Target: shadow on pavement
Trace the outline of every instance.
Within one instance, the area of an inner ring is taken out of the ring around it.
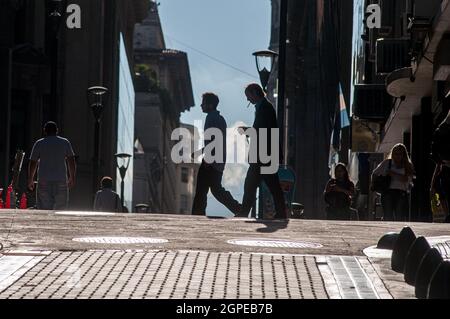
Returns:
[[[260,224],[265,225],[265,227],[257,229],[257,232],[262,233],[274,233],[276,232],[287,228],[289,223],[289,220],[278,220],[280,221],[274,220],[255,220],[251,221],[246,221],[246,223],[256,224]]]

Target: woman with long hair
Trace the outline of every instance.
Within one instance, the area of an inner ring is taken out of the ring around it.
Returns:
[[[381,194],[381,200],[384,216],[384,221],[407,221],[409,214],[409,194],[411,189],[414,176],[414,167],[404,144],[397,144],[392,149],[387,159],[382,162],[373,172],[373,176],[390,176],[391,180],[388,189]]]
[[[327,220],[350,220],[355,216],[357,219],[357,211],[351,208],[352,199],[354,195],[355,191],[354,183],[350,180],[347,168],[345,164],[340,163],[335,166],[335,178],[331,179],[327,184],[324,195],[327,205]]]

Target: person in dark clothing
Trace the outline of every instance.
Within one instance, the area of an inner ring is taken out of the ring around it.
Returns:
[[[274,107],[267,99],[263,89],[259,84],[250,84],[245,91],[246,96],[249,102],[255,105],[256,112],[253,127],[256,136],[251,136],[249,128],[240,128],[241,134],[245,134],[251,137],[250,153],[255,152],[256,161],[253,163],[250,155],[250,166],[246,178],[244,186],[244,193],[241,217],[248,217],[249,214],[256,200],[256,192],[262,180],[266,183],[273,197],[275,206],[276,213],[274,219],[287,219],[287,213],[285,199],[280,184],[279,176],[277,172],[270,174],[264,173],[264,168],[270,167],[275,165],[278,170],[280,156],[277,162],[273,164],[274,152],[281,152],[278,139],[276,144],[278,149],[273,150],[271,137],[272,139],[271,129],[278,129],[278,123]],[[267,155],[271,158],[271,162],[266,163],[261,159],[260,148],[261,145],[266,145],[267,149]],[[261,133],[263,128],[268,132],[265,136]]]
[[[324,195],[327,205],[327,220],[349,220],[355,217],[357,218],[357,211],[351,208],[352,198],[355,193],[355,184],[350,180],[348,170],[344,164],[338,164],[335,169],[335,177],[328,182],[326,188]]]
[[[101,189],[96,194],[94,202],[94,211],[107,212],[122,212],[122,208],[120,196],[115,192],[113,190],[113,179],[110,177],[104,177],[101,181]]]
[[[449,201],[450,197],[450,110],[447,117],[443,123],[439,126],[434,135],[432,143],[432,153],[431,155],[436,164],[436,168],[433,177],[431,185],[431,194],[438,193],[440,196],[440,200],[443,208],[447,215],[446,223],[450,223]]]
[[[213,93],[204,93],[201,106],[204,113],[207,113],[204,129],[206,133],[210,129],[216,129],[220,130],[223,139],[222,150],[218,150],[214,149],[212,156],[216,155],[215,151],[223,152],[218,155],[221,159],[212,163],[205,159],[203,160],[198,173],[196,193],[193,204],[192,215],[206,215],[207,199],[208,193],[210,189],[214,197],[234,214],[240,214],[241,210],[241,205],[235,200],[231,194],[222,187],[222,178],[225,166],[226,158],[226,147],[227,125],[225,120],[217,109],[219,102],[218,96]],[[214,141],[214,139],[208,140],[205,138],[205,148],[201,150],[201,154],[206,149],[208,145]]]

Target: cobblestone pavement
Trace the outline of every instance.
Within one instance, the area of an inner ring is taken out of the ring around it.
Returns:
[[[13,284],[0,293],[0,299],[62,299],[104,299],[142,299],[199,299],[325,299],[329,297],[315,258],[311,256],[293,256],[234,253],[148,251],[90,251],[86,252],[52,252]]]
[[[365,257],[362,250],[376,244],[381,236],[388,232],[399,232],[406,224],[400,223],[311,221],[307,220],[293,220],[285,223],[277,221],[259,221],[244,219],[218,220],[195,216],[122,214],[104,215],[85,212],[69,212],[9,211],[1,210],[0,215],[0,243],[4,246],[0,253],[0,299],[86,298],[215,299],[269,299],[379,298],[383,299],[414,298],[414,289],[406,284],[403,276],[390,270],[390,256]],[[446,224],[426,224],[410,224],[417,235],[438,237],[450,235],[450,226]],[[450,250],[445,242],[439,248],[442,254],[448,257]]]

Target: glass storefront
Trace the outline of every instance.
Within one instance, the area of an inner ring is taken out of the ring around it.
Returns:
[[[353,39],[352,68],[352,90],[351,95],[352,115],[353,113],[353,105],[354,89],[354,85],[364,83],[365,53],[365,41],[360,37],[364,34],[365,30],[364,19],[365,21],[365,6],[366,0],[354,0],[354,8],[353,35]]]
[[[123,35],[120,33],[120,56],[119,85],[118,127],[117,128],[117,153],[124,153],[132,155],[134,154],[134,127],[135,105],[135,92],[131,72],[125,47]],[[127,208],[129,212],[133,212],[132,205],[133,183],[133,158],[130,162],[125,179],[124,200],[124,204]],[[119,193],[121,189],[121,180],[119,171],[117,170],[116,186]]]

